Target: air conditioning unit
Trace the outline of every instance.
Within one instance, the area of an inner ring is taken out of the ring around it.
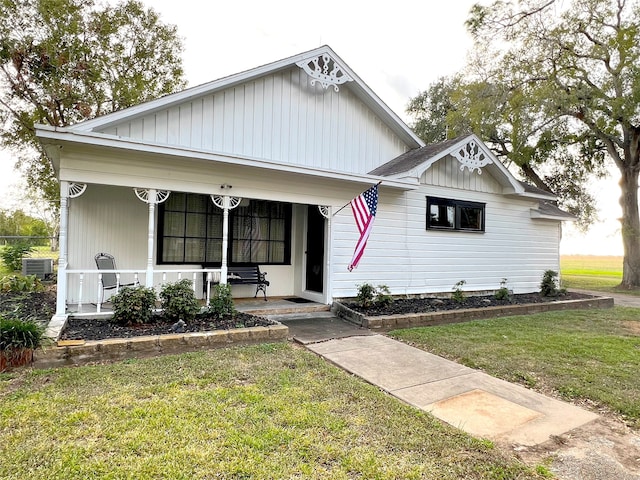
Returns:
[[[53,272],[53,259],[47,258],[22,258],[22,275],[36,275],[38,278],[43,279],[50,277]]]

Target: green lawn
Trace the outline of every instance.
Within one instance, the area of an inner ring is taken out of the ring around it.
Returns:
[[[319,478],[344,479],[360,478],[375,479],[511,479],[544,478],[547,469],[538,466],[539,474],[484,440],[477,440],[385,394],[295,345],[280,344],[215,350],[200,353],[131,361],[108,365],[0,374],[0,479],[78,479],[101,478],[124,479],[196,479],[213,478],[244,479]]]
[[[640,428],[640,315],[640,309],[617,307],[613,309],[554,312],[527,316],[506,317],[445,326],[399,330],[390,333],[391,336],[438,355],[451,359],[501,378],[545,391],[550,388],[566,399],[593,402],[623,416],[630,425]]]
[[[562,286],[566,288],[572,288],[592,290],[607,292],[615,292],[622,279],[622,257],[614,256],[586,256],[573,255],[573,256],[561,256],[561,274]],[[625,293],[640,294],[640,290],[636,292],[631,292],[625,291]]]

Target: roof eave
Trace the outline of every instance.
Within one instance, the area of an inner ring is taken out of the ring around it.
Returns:
[[[219,162],[241,166],[265,169],[325,178],[329,178],[367,185],[382,181],[382,187],[397,189],[405,191],[418,189],[419,185],[415,182],[399,180],[391,180],[381,176],[353,174],[335,171],[329,171],[317,168],[279,163],[267,160],[245,156],[241,157],[223,153],[212,152],[167,145],[149,144],[138,140],[121,138],[99,133],[72,131],[66,128],[53,127],[46,125],[36,125],[36,135],[50,150],[63,144],[70,144],[108,148],[138,152]]]
[[[558,215],[546,214],[536,209],[530,209],[530,217],[533,219],[551,220],[558,221],[574,221],[578,219],[576,217],[568,213],[562,215]]]

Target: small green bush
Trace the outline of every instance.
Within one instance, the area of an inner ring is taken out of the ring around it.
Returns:
[[[6,267],[13,271],[20,271],[22,268],[22,258],[24,257],[33,251],[33,247],[26,243],[22,242],[11,245],[6,245],[0,253],[2,260]]]
[[[546,270],[543,275],[543,277],[540,286],[540,295],[547,297],[555,297],[566,293],[566,289],[560,289],[558,285],[558,272],[551,270]]]
[[[210,299],[207,312],[217,318],[234,317],[237,312],[234,303],[231,291],[231,286],[228,284],[216,284],[213,289],[213,294]]]
[[[363,308],[367,308],[372,305],[375,297],[376,291],[375,287],[372,284],[365,283],[358,286],[358,291],[356,299],[359,305]]]
[[[509,300],[510,296],[510,292],[508,288],[507,287],[507,279],[505,278],[504,277],[500,283],[500,288],[496,291],[494,295],[497,300]]]
[[[13,292],[40,292],[44,291],[44,286],[38,277],[34,275],[27,276],[17,275],[8,275],[0,278],[0,292],[4,293]]]
[[[124,325],[150,323],[152,316],[154,306],[155,308],[156,296],[155,292],[152,288],[140,287],[122,287],[119,292],[111,297],[114,314],[113,318],[115,322]]]
[[[455,284],[452,290],[454,290],[452,292],[451,299],[457,303],[464,303],[466,296],[462,289],[462,286],[466,284],[466,280],[461,280]]]
[[[192,320],[200,310],[200,305],[193,290],[193,284],[191,280],[183,279],[177,282],[165,284],[162,288],[159,295],[161,300],[162,307],[166,316],[171,319],[176,320],[181,319],[187,322]]]
[[[380,285],[376,287],[367,283],[365,283],[358,286],[358,292],[356,298],[357,303],[359,304],[361,308],[368,308],[374,304],[382,306],[386,306],[393,303],[393,298],[387,285]]]
[[[27,321],[15,319],[7,319],[0,316],[0,351],[7,351],[25,348],[34,349],[40,346],[44,335],[44,328],[40,325],[33,321]]]
[[[394,300],[387,285],[378,285],[376,290],[375,303],[382,306],[388,306],[392,304]]]

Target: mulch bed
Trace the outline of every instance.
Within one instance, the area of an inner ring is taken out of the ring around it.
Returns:
[[[122,326],[108,319],[97,319],[69,318],[65,327],[60,336],[60,340],[99,340],[111,338],[128,338],[146,335],[157,335],[177,333],[187,333],[229,329],[260,326],[268,326],[274,324],[267,319],[243,313],[239,313],[232,317],[217,319],[202,315],[191,321],[187,322],[182,328],[174,327],[175,321],[167,319],[161,316],[156,316],[151,323],[126,326]]]
[[[55,289],[49,288],[43,292],[14,292],[0,293],[0,315],[15,318],[30,319],[46,326],[55,312],[56,302],[56,294]]]
[[[449,298],[420,298],[396,299],[391,305],[385,306],[374,305],[364,308],[356,303],[343,303],[349,308],[366,316],[374,316],[432,312],[449,310],[483,308],[494,306],[518,305],[593,298],[589,295],[572,292],[567,293],[554,297],[546,297],[536,293],[511,295],[508,299],[500,300],[492,296],[467,296],[463,302],[457,302]]]
[[[539,303],[589,298],[591,296],[578,293],[570,292],[557,297],[543,297],[539,293],[511,295],[509,299],[499,300],[492,296],[468,296],[462,303],[446,298],[424,298],[396,299],[390,306],[374,306],[364,309],[355,303],[345,303],[349,308],[368,316],[390,315],[460,309],[481,308],[496,306]],[[61,335],[61,339],[72,340],[98,340],[112,338],[129,338],[137,336],[177,333],[172,327],[175,322],[157,315],[153,323],[142,325],[120,326],[110,320],[98,319],[70,318]],[[39,293],[0,293],[0,314],[18,315],[22,318],[30,318],[46,325],[54,314],[56,301],[54,289]],[[258,326],[266,326],[274,324],[265,318],[239,312],[234,318],[215,319],[202,315],[185,325],[183,332],[197,332]]]

